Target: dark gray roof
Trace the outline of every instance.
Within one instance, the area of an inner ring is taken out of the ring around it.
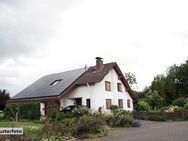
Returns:
[[[67,88],[82,75],[85,71],[85,69],[83,68],[79,69],[77,69],[60,73],[59,73],[48,75],[45,76],[36,81],[32,84],[10,99],[15,99],[36,97],[57,96],[60,94]],[[51,85],[54,81],[62,79],[59,83],[55,85]]]

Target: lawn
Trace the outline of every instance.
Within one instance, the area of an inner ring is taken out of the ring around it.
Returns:
[[[19,127],[28,128],[26,127],[31,128],[39,128],[44,126],[42,123],[38,122],[29,122],[23,121],[25,122],[21,121],[23,122],[8,121],[0,121],[0,127]]]

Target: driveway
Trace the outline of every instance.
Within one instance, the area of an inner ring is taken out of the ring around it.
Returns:
[[[88,139],[85,141],[188,141],[188,121],[169,122],[159,122],[143,121],[143,123],[142,127],[138,128],[122,128],[116,129],[112,131],[111,132],[109,136],[107,136],[95,139]]]

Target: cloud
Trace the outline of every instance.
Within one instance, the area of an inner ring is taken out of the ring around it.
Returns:
[[[27,56],[34,53],[38,50],[45,48],[45,44],[48,44],[48,40],[58,33],[58,28],[63,28],[63,22],[58,18],[62,13],[66,11],[69,6],[74,5],[72,1],[61,1],[63,2],[57,0],[53,1],[43,0],[32,1],[32,0],[28,1],[22,0],[18,1],[14,0],[4,0],[0,2],[0,61],[5,60],[9,58],[15,58],[21,55]]]
[[[89,66],[95,64],[94,57],[99,56],[104,58],[105,63],[115,61],[118,63],[123,72],[133,72],[137,77],[139,88],[141,89],[145,86],[149,85],[155,75],[159,73],[164,73],[167,67],[175,63],[179,64],[187,57],[188,47],[187,33],[188,29],[187,27],[188,21],[185,17],[188,10],[185,3],[168,1],[160,1],[154,2],[146,0],[142,1],[129,1],[119,0],[118,2],[114,0],[98,0],[92,1],[84,0],[80,1],[72,0],[18,0],[1,0],[0,3],[0,81],[0,88],[4,87],[8,89],[14,94],[30,84],[42,76],[47,74],[64,71],[85,66],[86,63]],[[173,36],[173,33],[179,34]]]
[[[21,89],[26,85],[30,85],[31,81],[27,81],[26,79],[34,81],[36,79],[32,72],[35,72],[37,79],[40,75],[38,68],[41,66],[40,61],[43,52],[47,49],[50,42],[54,38],[59,35],[59,30],[64,28],[63,22],[62,18],[65,13],[75,7],[79,3],[74,0],[63,1],[61,0],[39,0],[35,1],[31,0],[26,1],[24,0],[1,0],[0,3],[0,73],[0,88],[5,88],[9,90],[14,93]]]

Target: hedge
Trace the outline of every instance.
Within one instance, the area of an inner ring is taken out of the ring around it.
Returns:
[[[142,111],[144,112],[133,112],[133,116],[135,119],[150,120],[162,121],[166,120],[179,121],[184,120],[188,120],[188,113],[187,111],[173,112],[146,112]]]

